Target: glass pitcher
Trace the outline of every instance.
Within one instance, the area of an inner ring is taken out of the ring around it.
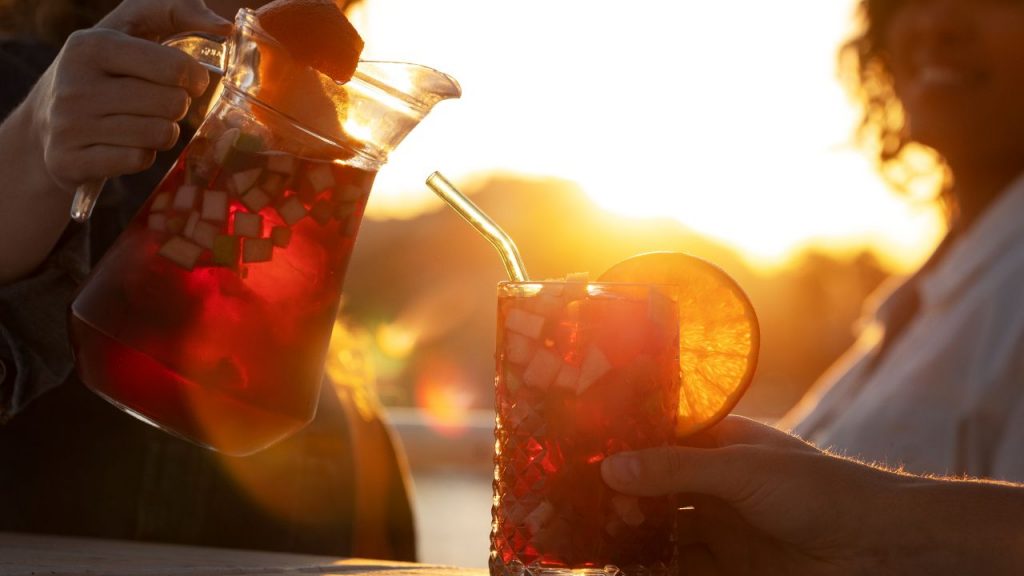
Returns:
[[[292,60],[285,49],[260,29],[254,12],[244,9],[237,16],[232,36],[225,41],[190,34],[168,41],[224,74],[219,98],[179,158],[81,288],[71,307],[70,330],[78,374],[91,389],[131,414],[178,436],[229,454],[242,455],[258,451],[303,427],[315,414],[323,367],[349,258],[374,177],[387,155],[438,101],[461,95],[455,80],[430,68],[403,63],[361,62],[352,80],[342,85]],[[87,214],[94,198],[80,195],[74,205]]]

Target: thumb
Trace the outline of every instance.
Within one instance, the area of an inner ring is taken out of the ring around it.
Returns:
[[[714,449],[705,449],[676,446],[666,446],[631,452],[618,453],[607,458],[601,464],[601,473],[606,483],[616,491],[638,496],[657,496],[680,493],[693,493],[714,496],[731,503],[741,500],[751,491],[750,481],[754,478],[763,478],[766,471],[758,469],[758,463],[763,459],[751,457],[756,448],[749,446],[731,446]]]
[[[158,41],[175,34],[186,32],[204,32],[223,35],[230,32],[231,23],[208,8],[202,0],[126,0],[97,24],[98,27],[111,28],[138,37]]]

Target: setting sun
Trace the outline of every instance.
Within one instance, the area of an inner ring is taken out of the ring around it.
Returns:
[[[876,177],[870,161],[850,142],[857,115],[835,78],[835,51],[851,27],[852,1],[795,0],[768,3],[740,0],[694,4],[642,0],[626,4],[602,1],[487,3],[459,1],[372,0],[361,4],[352,17],[366,40],[364,58],[417,61],[445,71],[461,81],[464,93],[462,100],[442,103],[393,155],[378,179],[368,214],[374,218],[409,217],[440,206],[422,183],[428,173],[439,169],[461,184],[493,171],[560,178],[578,183],[589,197],[605,209],[624,216],[669,216],[695,231],[739,249],[752,264],[772,267],[810,245],[839,254],[869,248],[888,265],[903,271],[922,260],[942,232],[942,222],[936,209],[896,198]]]

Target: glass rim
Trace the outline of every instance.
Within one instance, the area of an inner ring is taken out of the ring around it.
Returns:
[[[536,281],[532,280],[522,281],[508,280],[498,281],[497,286],[501,287],[550,286],[564,286],[576,284],[588,286],[635,287],[656,287],[677,289],[679,285],[675,284],[644,282],[619,282],[597,281],[582,281],[550,280]]]

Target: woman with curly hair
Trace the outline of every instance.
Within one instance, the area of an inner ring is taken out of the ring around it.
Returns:
[[[1024,461],[1024,2],[1017,0],[860,0],[861,31],[841,51],[842,70],[862,105],[861,139],[876,156],[883,175],[900,188],[918,189],[928,171],[939,174],[935,197],[946,209],[949,233],[928,261],[914,274],[884,291],[855,345],[780,425],[808,441],[732,416],[689,446],[616,455],[601,464],[605,479],[615,489],[637,495],[679,493],[692,508],[680,517],[680,560],[685,574],[1023,574],[1024,562],[1024,483]]]
[[[409,560],[415,559],[415,538],[405,470],[388,431],[378,415],[355,409],[354,391],[323,385],[317,416],[305,429],[259,454],[231,459],[191,444],[138,421],[85,389],[74,373],[65,317],[75,290],[172,163],[184,141],[182,121],[191,101],[204,95],[211,83],[206,70],[189,56],[159,44],[160,39],[183,31],[228,32],[230,16],[248,2],[231,0],[127,0],[0,0],[0,299],[0,530],[184,543],[200,545]],[[69,221],[70,200],[78,184],[109,177],[91,220],[83,226]]]

